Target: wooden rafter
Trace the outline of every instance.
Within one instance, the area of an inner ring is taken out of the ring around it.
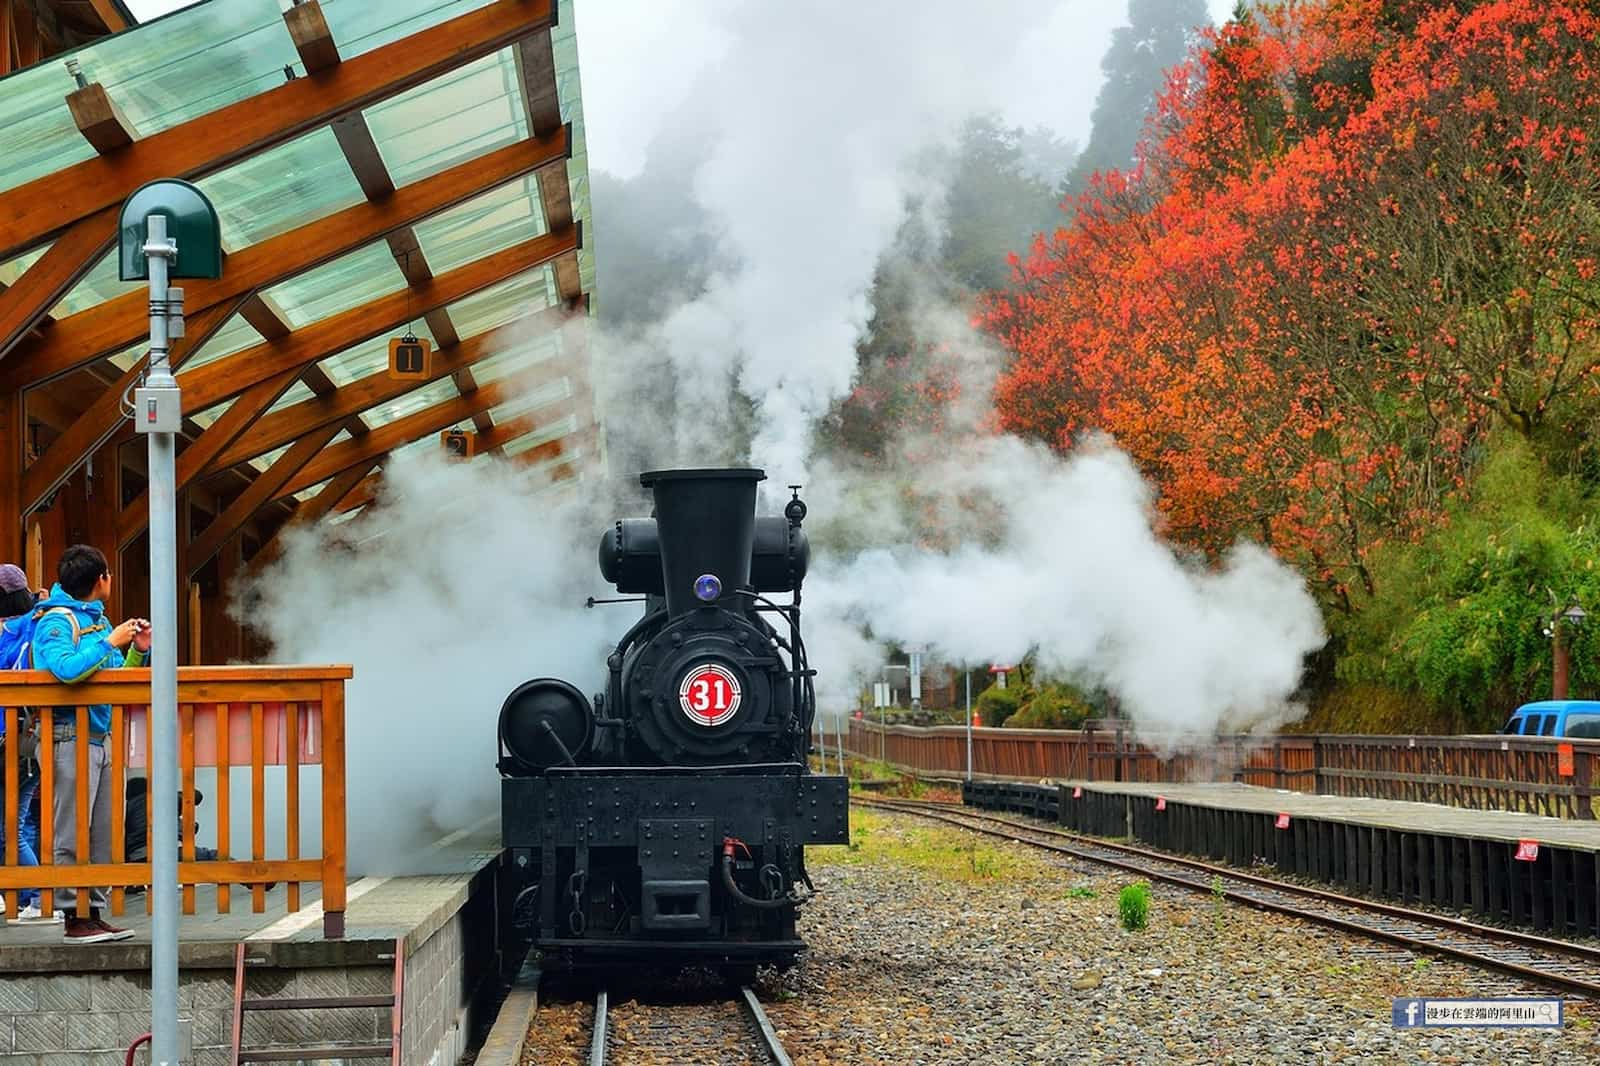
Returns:
[[[142,358],[104,392],[49,448],[24,474],[21,501],[22,513],[30,513],[91,454],[114,435],[119,425],[127,421],[122,410],[122,397],[143,372],[144,362]],[[185,336],[174,343],[168,355],[175,368],[214,335],[237,309],[240,299],[232,303],[215,305],[187,318]]]
[[[0,293],[0,358],[4,358],[28,333],[41,324],[54,306],[100,259],[111,247],[115,237],[117,211],[108,209],[79,222],[64,234],[13,284]]]
[[[267,288],[359,248],[392,232],[460,204],[547,165],[565,165],[566,130],[549,139],[517,142],[401,188],[382,201],[357,205],[245,248],[229,257],[221,279],[186,282],[186,307],[190,316],[259,288]],[[148,333],[147,295],[131,292],[48,324],[43,337],[23,347],[0,365],[0,388],[33,386],[131,346]]]
[[[434,433],[440,432],[482,410],[515,400],[519,393],[510,382],[496,382],[480,388],[470,395],[444,401],[374,429],[363,440],[342,442],[329,448],[280,489],[275,498],[301,491],[363,462],[374,460],[394,450]],[[569,399],[564,397],[536,408],[552,421],[559,416],[551,414],[554,409],[569,407]]]
[[[285,142],[348,113],[365,108],[496,51],[553,23],[555,0],[495,0],[485,6],[343,62],[314,77],[298,78],[144,138],[111,158],[98,155],[0,194],[0,259],[8,258],[105,208],[118,204],[138,186],[160,177],[199,177]]]
[[[257,572],[281,556],[285,539],[294,529],[302,529],[320,520],[333,511],[376,467],[376,463],[352,468],[334,478],[309,500],[304,501],[252,558],[249,565],[252,572]]]
[[[384,369],[346,384],[329,395],[305,400],[265,415],[231,447],[214,458],[212,465],[217,470],[242,463],[282,446],[322,426],[339,422],[396,399],[445,376],[454,374],[498,353],[493,332],[475,336],[434,354],[433,376],[426,382],[392,379]],[[530,375],[517,375],[517,381],[541,383],[566,373],[565,361],[553,359],[530,369]],[[543,322],[559,323],[566,313],[564,309],[550,308],[515,321],[519,327],[529,327]]]
[[[177,375],[186,406],[200,410],[232,397],[283,370],[301,367],[400,327],[416,312],[451,303],[544,263],[572,247],[572,234],[540,236],[438,276],[418,288],[401,290],[298,329],[281,343],[257,345]]]
[[[541,443],[503,461],[515,466],[536,466],[569,455],[575,450],[593,448],[597,435],[595,427],[591,426]],[[373,503],[382,491],[383,477],[382,471],[375,471],[365,477],[334,506],[333,510],[338,513],[345,513]],[[552,470],[552,480],[561,480],[570,474]],[[467,461],[477,463],[492,461],[485,457],[478,457]]]
[[[232,443],[293,385],[300,375],[299,370],[288,370],[257,384],[236,399],[226,412],[202,432],[178,457],[176,463],[176,486],[181,492],[212,463],[218,453]],[[143,531],[149,520],[149,501],[147,490],[121,509],[117,526],[117,547],[124,547]]]
[[[326,427],[301,439],[264,471],[191,541],[185,562],[188,577],[192,577],[234,535],[260,510],[278,496],[291,494],[280,491],[282,487],[318,455],[338,433],[338,427]]]
[[[117,4],[110,0],[88,0],[108,32],[114,34],[127,28],[128,24]]]

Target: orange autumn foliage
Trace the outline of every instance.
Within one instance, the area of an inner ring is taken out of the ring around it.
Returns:
[[[1133,172],[1100,175],[1067,224],[1016,261],[1017,286],[986,304],[983,322],[1013,353],[996,391],[1002,427],[1069,449],[1084,431],[1108,431],[1156,481],[1168,534],[1213,552],[1244,536],[1260,539],[1307,570],[1335,607],[1348,608],[1350,585],[1373,581],[1365,562],[1376,545],[1423,531],[1470,474],[1494,425],[1529,436],[1582,424],[1600,400],[1600,159],[1600,24],[1587,4],[1514,0],[1456,4],[1401,0],[1302,0],[1277,5],[1212,33],[1186,66],[1175,71]]]

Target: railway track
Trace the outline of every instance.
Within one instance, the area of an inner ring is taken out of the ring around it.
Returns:
[[[1236,902],[1299,918],[1421,952],[1457,959],[1531,983],[1600,1001],[1600,949],[1359,898],[1243,872],[1236,869],[1135,846],[1108,841],[1031,822],[946,803],[853,796],[852,804],[909,814],[1131,872],[1158,881],[1212,894],[1218,892]]]
[[[791,1066],[791,1062],[752,988],[743,985],[734,996],[706,1001],[664,1004],[633,1001],[612,1004],[606,989],[596,995],[588,1060],[589,1066],[626,1066],[634,1062],[645,1064],[694,1063],[698,1066]]]

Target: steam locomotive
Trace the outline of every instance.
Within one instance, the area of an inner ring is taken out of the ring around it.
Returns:
[[[812,774],[807,763],[816,696],[800,625],[801,587],[810,555],[797,486],[782,516],[755,516],[759,469],[681,469],[643,473],[639,480],[653,495],[654,517],[618,520],[600,539],[599,570],[620,594],[642,596],[645,611],[608,656],[605,690],[591,700],[569,682],[543,677],[519,685],[504,702],[499,721],[503,843],[507,851],[513,916],[545,971],[638,964],[695,965],[748,976],[758,964],[791,965],[804,946],[796,932],[796,911],[814,890],[804,866],[803,846],[848,842],[847,783],[843,777]],[[791,593],[788,604],[770,596]]]

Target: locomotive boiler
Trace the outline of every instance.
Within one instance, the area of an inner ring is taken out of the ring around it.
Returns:
[[[766,475],[757,469],[682,469],[644,473],[639,480],[653,495],[653,517],[618,520],[600,539],[599,570],[620,594],[641,597],[644,612],[607,657],[605,689],[591,699],[568,681],[541,677],[518,686],[503,704],[499,724],[503,826],[514,915],[546,969],[632,964],[702,965],[747,975],[758,964],[790,965],[804,946],[796,932],[796,912],[814,890],[805,868],[803,846],[848,841],[847,781],[811,773],[807,761],[815,705],[814,686],[800,625],[801,588],[810,556],[797,489],[780,516],[756,516],[757,485]]]

